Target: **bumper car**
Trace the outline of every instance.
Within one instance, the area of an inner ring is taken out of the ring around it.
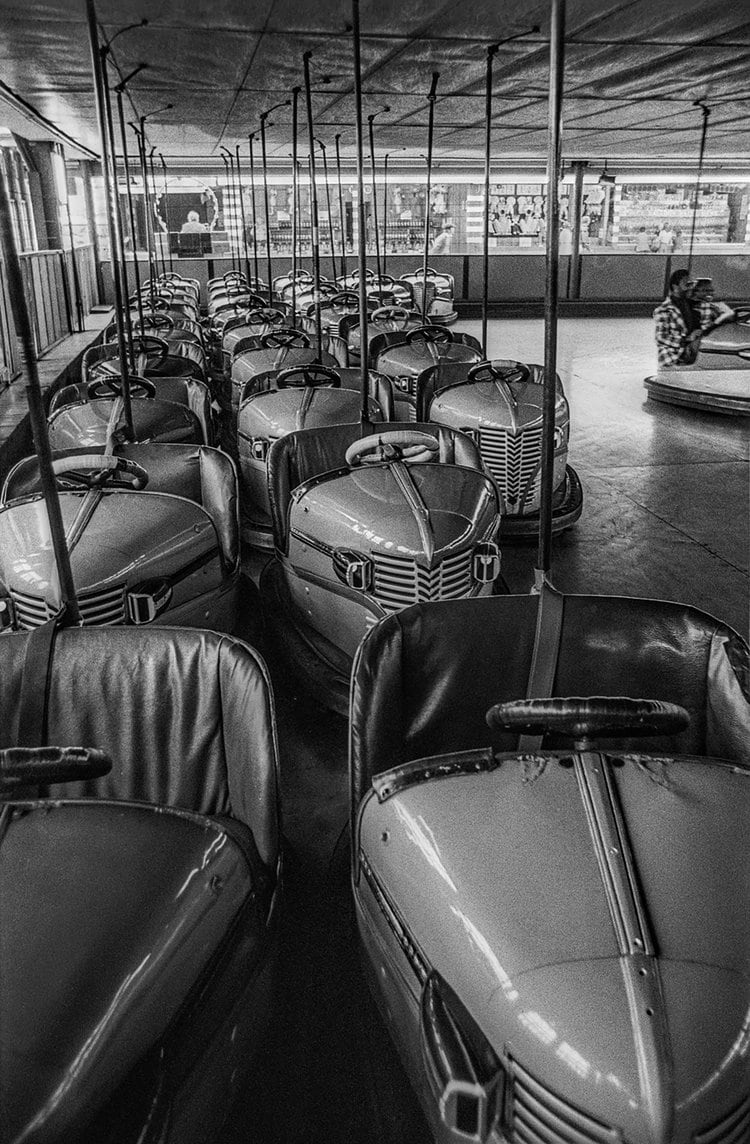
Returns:
[[[428,266],[426,280],[421,269],[401,276],[400,281],[412,291],[414,308],[422,313],[424,296],[426,292],[425,316],[433,323],[449,325],[454,323],[458,317],[454,302],[455,284],[453,277],[447,274],[440,274]]]
[[[738,307],[735,320],[720,323],[703,335],[696,360],[693,364],[658,368],[656,375],[647,377],[644,383],[650,399],[727,415],[750,416],[750,310]]]
[[[500,521],[495,487],[482,471],[476,447],[466,435],[434,426],[386,423],[373,435],[364,436],[361,425],[338,425],[292,433],[273,443],[268,456],[268,482],[276,556],[263,571],[260,586],[275,647],[327,707],[346,713],[352,657],[362,637],[378,620],[414,602],[490,594],[501,569],[496,538]]]
[[[313,339],[307,334],[291,327],[282,326],[258,337],[235,357],[231,366],[231,399],[233,407],[238,407],[241,401],[245,385],[261,374],[302,366],[317,364],[335,367],[336,361],[325,348],[316,347]]]
[[[368,314],[367,331],[368,347],[372,345],[373,340],[381,334],[390,333],[402,333],[422,326],[421,316],[412,310],[394,303],[380,306],[373,302],[374,309]],[[347,365],[359,363],[361,352],[361,334],[359,320],[359,313],[343,315],[336,330],[331,336],[330,347],[335,356]]]
[[[372,368],[392,379],[398,405],[398,415],[404,420],[415,420],[417,416],[416,402],[417,378],[427,369],[441,362],[453,362],[474,363],[481,361],[483,357],[481,346],[477,339],[467,334],[453,332],[434,324],[420,325],[413,328],[377,335],[369,345]]]
[[[358,421],[361,411],[360,371],[311,365],[295,367],[258,376],[246,385],[238,414],[238,448],[241,489],[242,538],[259,548],[273,548],[272,525],[267,483],[267,458],[271,443],[294,430],[337,424],[351,424]],[[371,372],[368,411],[372,422],[393,420],[392,389],[387,379]]]
[[[222,370],[227,380],[231,375],[231,365],[235,355],[254,343],[248,339],[257,338],[282,326],[287,326],[289,316],[281,309],[264,305],[247,310],[240,317],[224,325],[221,338],[222,358]]]
[[[531,595],[413,607],[385,620],[363,641],[353,671],[350,738],[354,896],[366,974],[436,1141],[673,1144],[744,1139],[750,1120],[750,1062],[746,1053],[750,955],[746,914],[737,904],[750,872],[744,841],[750,804],[750,718],[747,647],[731,629],[694,608],[659,601],[583,596],[560,597],[557,609]]]
[[[419,420],[452,426],[470,434],[477,443],[485,469],[496,483],[501,499],[503,518],[500,539],[534,539],[538,533],[541,482],[543,400],[543,367],[508,360],[496,360],[468,366],[444,360],[429,368],[416,381],[417,416]],[[555,436],[553,478],[552,532],[560,532],[574,524],[581,515],[583,500],[581,483],[575,471],[567,464],[570,415],[562,384],[558,376],[555,409]]]
[[[236,469],[230,457],[214,448],[185,445],[144,444],[119,446],[113,454],[79,450],[56,455],[53,463],[83,624],[110,625],[164,623],[249,634],[259,617],[241,614],[240,550]],[[43,624],[60,610],[60,592],[36,457],[19,462],[10,473],[0,495],[0,600],[5,629],[29,629]]]
[[[58,632],[52,657],[39,647],[46,632],[23,633],[0,640],[0,700],[5,715],[0,740],[0,899],[0,1056],[3,1062],[0,1110],[3,1144],[49,1144],[53,1141],[95,1141],[99,1144],[210,1144],[220,1138],[223,1117],[236,1095],[251,1083],[253,1063],[262,1055],[274,1012],[281,876],[277,754],[270,685],[263,663],[247,645],[209,631],[165,630],[106,632],[93,628]],[[45,725],[33,740],[22,732],[35,672],[48,681]]]

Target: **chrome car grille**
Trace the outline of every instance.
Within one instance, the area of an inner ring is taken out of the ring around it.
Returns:
[[[413,559],[377,552],[372,555],[374,568],[373,591],[378,601],[385,607],[393,610],[402,608],[414,603],[463,597],[468,594],[473,585],[472,576],[473,551],[469,550],[444,558],[432,571],[418,566]]]
[[[594,1119],[570,1105],[552,1093],[537,1081],[516,1062],[512,1061],[512,1096],[508,1137],[515,1144],[615,1144],[621,1140],[620,1132]]]
[[[534,481],[525,500],[529,502],[538,494],[541,476],[542,427],[529,428],[516,435],[502,429],[480,427],[479,432],[479,447],[482,461],[501,491],[508,506],[512,509],[519,505],[520,499],[529,482]]]
[[[82,623],[86,625],[97,625],[110,626],[125,623],[126,616],[125,593],[123,585],[119,585],[111,588],[78,593],[77,596]],[[43,597],[11,590],[16,617],[19,627],[28,630],[42,625],[56,614],[56,610]]]
[[[718,1122],[693,1137],[695,1144],[745,1144],[750,1138],[750,1096],[749,1096]]]

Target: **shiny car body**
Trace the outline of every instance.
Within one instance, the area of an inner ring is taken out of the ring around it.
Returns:
[[[231,402],[235,408],[239,406],[245,385],[258,375],[299,366],[318,364],[335,367],[336,361],[327,351],[316,346],[312,337],[300,330],[281,326],[259,336],[235,356],[231,364]]]
[[[271,690],[263,663],[247,645],[207,631],[82,628],[57,632],[50,664],[39,660],[40,674],[48,677],[48,708],[33,745],[21,733],[30,696],[28,665],[39,653],[41,632],[14,634],[0,641],[0,699],[5,717],[0,735],[0,810],[3,822],[0,869],[0,1057],[2,1064],[0,1111],[3,1144],[45,1144],[65,1140],[118,1144],[209,1144],[219,1138],[223,1118],[263,1049],[273,1009],[281,867],[277,759]],[[73,745],[94,742],[96,752]]]
[[[360,370],[309,365],[261,374],[246,384],[238,413],[237,434],[240,478],[242,531],[244,539],[257,547],[273,548],[273,541],[267,482],[267,456],[273,442],[292,431],[334,424],[351,424],[358,421],[362,404]],[[392,390],[388,380],[371,371],[368,410],[372,422],[391,420],[393,416]]]
[[[682,1144],[743,1139],[750,1123],[748,1036],[750,946],[743,905],[750,871],[741,840],[750,806],[750,714],[747,646],[731,629],[694,608],[658,601],[592,597],[564,597],[550,694],[603,697],[514,703],[526,719],[487,723],[490,705],[525,695],[534,676],[540,618],[539,597],[502,597],[411,608],[384,621],[365,639],[354,665],[351,710],[353,877],[358,922],[369,982],[439,1144],[474,1142]],[[652,696],[685,706],[690,717],[671,727],[643,719],[649,704],[620,696]],[[598,746],[580,713],[637,711],[640,723],[603,723]],[[534,726],[528,713],[541,707],[545,713]]]
[[[170,623],[235,632],[240,621],[239,534],[236,473],[232,459],[218,450],[204,446],[150,444],[119,446],[115,455],[104,456],[100,450],[76,450],[54,457],[63,520],[83,623],[108,625]],[[41,491],[36,458],[21,461],[9,474],[0,497],[0,591],[6,628],[29,629],[44,623],[60,610],[61,598],[45,504]]]
[[[483,356],[480,344],[472,335],[454,332],[431,323],[431,324],[378,335],[370,342],[371,366],[392,379],[399,413],[403,420],[417,419],[416,396],[418,377],[427,369],[443,361],[473,363],[481,361]]]
[[[340,709],[345,705],[352,657],[363,635],[379,619],[415,601],[473,596],[491,592],[501,567],[496,538],[500,521],[496,490],[481,468],[476,449],[466,436],[449,429],[387,422],[368,435],[359,425],[335,425],[291,433],[272,444],[268,460],[268,483],[276,557],[265,570],[260,583],[276,645],[292,649],[297,664],[310,662],[304,672],[326,705]]]
[[[452,426],[470,434],[477,443],[485,469],[496,483],[501,499],[503,518],[502,536],[506,538],[536,537],[538,529],[541,483],[544,371],[542,366],[503,359],[498,359],[468,366],[444,360],[427,369],[417,379],[415,394],[418,419]],[[569,409],[561,381],[557,376],[556,389],[553,475],[552,530],[559,533],[580,518],[583,500],[581,484],[575,471],[567,465],[570,422]]]
[[[455,306],[455,283],[452,275],[439,273],[429,266],[425,278],[422,268],[401,276],[401,281],[411,289],[413,296],[415,309],[421,313],[423,308],[424,295],[426,295],[425,317],[434,323],[447,325],[456,321],[458,316]]]

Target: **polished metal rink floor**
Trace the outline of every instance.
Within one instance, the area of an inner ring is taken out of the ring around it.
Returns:
[[[652,321],[648,319],[572,319],[559,322],[558,367],[571,407],[570,461],[582,479],[585,499],[581,521],[554,542],[552,580],[560,590],[653,597],[687,602],[710,612],[748,635],[748,421],[648,401],[642,379],[656,368]],[[345,721],[319,708],[274,665],[272,648],[266,650],[274,677],[281,743],[284,832],[288,841],[287,896],[280,1009],[260,1075],[231,1109],[222,1142],[237,1144],[424,1144],[430,1139],[361,978],[349,904],[345,845],[336,846],[346,822],[348,798]],[[543,323],[536,320],[496,320],[490,326],[490,356],[543,362]],[[504,572],[513,592],[529,591],[536,552],[534,545],[504,550]],[[459,322],[456,328],[479,336],[479,322]]]

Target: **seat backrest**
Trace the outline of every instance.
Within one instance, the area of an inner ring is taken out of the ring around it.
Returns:
[[[294,431],[271,443],[267,460],[268,488],[275,548],[284,553],[288,550],[288,512],[292,491],[300,485],[325,473],[346,467],[345,455],[349,446],[363,435],[360,423],[355,423]],[[482,471],[481,459],[477,447],[469,437],[457,430],[437,425],[409,422],[384,422],[373,425],[372,430],[381,434],[397,430],[420,431],[437,437],[440,445],[439,462],[462,465]]]
[[[493,704],[525,697],[533,650],[539,596],[490,597],[414,605],[381,621],[363,640],[353,666],[350,717],[350,759],[353,812],[366,792],[374,774],[413,759],[493,744],[498,750],[515,750],[515,735],[490,731],[484,717]],[[750,720],[748,647],[732,629],[698,609],[676,603],[619,597],[569,595],[564,598],[562,637],[553,691],[556,696],[624,696],[659,699],[684,705],[692,718],[688,729],[674,737],[621,739],[616,742],[624,749],[718,756],[750,764]],[[550,736],[544,745],[564,745]]]
[[[51,797],[102,797],[167,805],[210,815],[230,815],[250,827],[262,859],[274,864],[278,846],[278,757],[271,686],[263,660],[246,644],[210,631],[161,628],[89,628],[63,630],[57,634],[51,677],[46,741],[56,745],[97,745],[113,759],[113,770],[103,778],[51,788]],[[0,644],[0,705],[4,715],[0,732],[0,748],[17,745],[23,668],[30,632],[5,636]]]
[[[216,528],[225,564],[230,571],[238,569],[240,558],[240,533],[237,471],[233,460],[225,453],[216,448],[199,448],[202,503],[211,516]]]

